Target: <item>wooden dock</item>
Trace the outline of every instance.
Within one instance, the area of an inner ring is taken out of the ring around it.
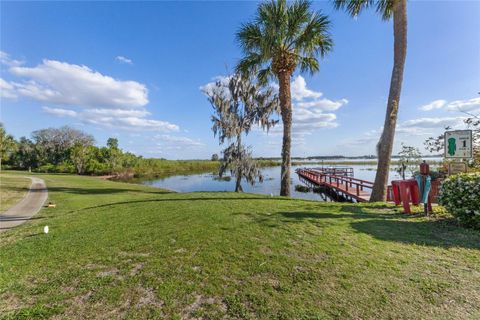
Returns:
[[[373,187],[373,182],[354,178],[352,176],[339,174],[333,174],[334,172],[329,171],[324,168],[317,168],[313,169],[303,168],[301,169],[297,169],[296,172],[302,182],[312,187],[325,187],[333,190],[348,200],[355,200],[359,202],[364,202],[369,201],[371,195],[371,191]],[[353,175],[353,167],[352,169],[352,175]]]

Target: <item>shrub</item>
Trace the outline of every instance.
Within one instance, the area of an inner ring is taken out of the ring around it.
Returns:
[[[452,176],[446,179],[441,186],[438,199],[440,204],[444,206],[452,215],[458,219],[461,224],[480,230],[480,173],[471,173],[469,174],[460,174]]]
[[[66,161],[65,161],[56,165],[53,170],[55,171],[53,172],[64,173],[75,173],[75,169],[74,165]]]
[[[51,164],[46,164],[39,167],[38,167],[36,171],[42,173],[54,173],[55,171],[55,165]]]

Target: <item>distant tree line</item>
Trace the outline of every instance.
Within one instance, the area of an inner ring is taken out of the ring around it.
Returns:
[[[114,174],[124,172],[135,167],[142,158],[129,152],[125,152],[120,149],[116,138],[108,138],[106,146],[100,147],[94,145],[95,141],[93,136],[77,129],[66,126],[59,128],[51,128],[43,129],[32,132],[31,138],[23,137],[17,140],[7,133],[0,123],[1,155],[2,165],[14,169],[28,170],[32,171],[69,173],[101,175],[106,174]]]

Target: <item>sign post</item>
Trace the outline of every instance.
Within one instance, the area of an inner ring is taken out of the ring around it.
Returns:
[[[473,154],[472,149],[472,130],[457,130],[453,131],[446,131],[444,135],[444,157],[447,159],[465,159],[472,158]]]
[[[444,156],[446,160],[454,160],[448,164],[448,174],[451,175],[464,172],[467,172],[467,164],[463,161],[473,157],[472,138],[472,130],[457,130],[453,131],[446,131],[444,135]]]

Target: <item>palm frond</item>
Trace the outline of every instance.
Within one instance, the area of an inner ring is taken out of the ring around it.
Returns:
[[[337,10],[344,10],[353,17],[358,16],[363,10],[371,7],[375,7],[376,12],[381,15],[383,20],[388,20],[392,17],[393,11],[393,5],[395,0],[333,0],[334,6]]]
[[[300,69],[301,72],[308,72],[312,75],[317,72],[318,72],[320,67],[319,64],[318,59],[315,58],[315,56],[308,56],[304,57],[299,57],[299,61]]]

